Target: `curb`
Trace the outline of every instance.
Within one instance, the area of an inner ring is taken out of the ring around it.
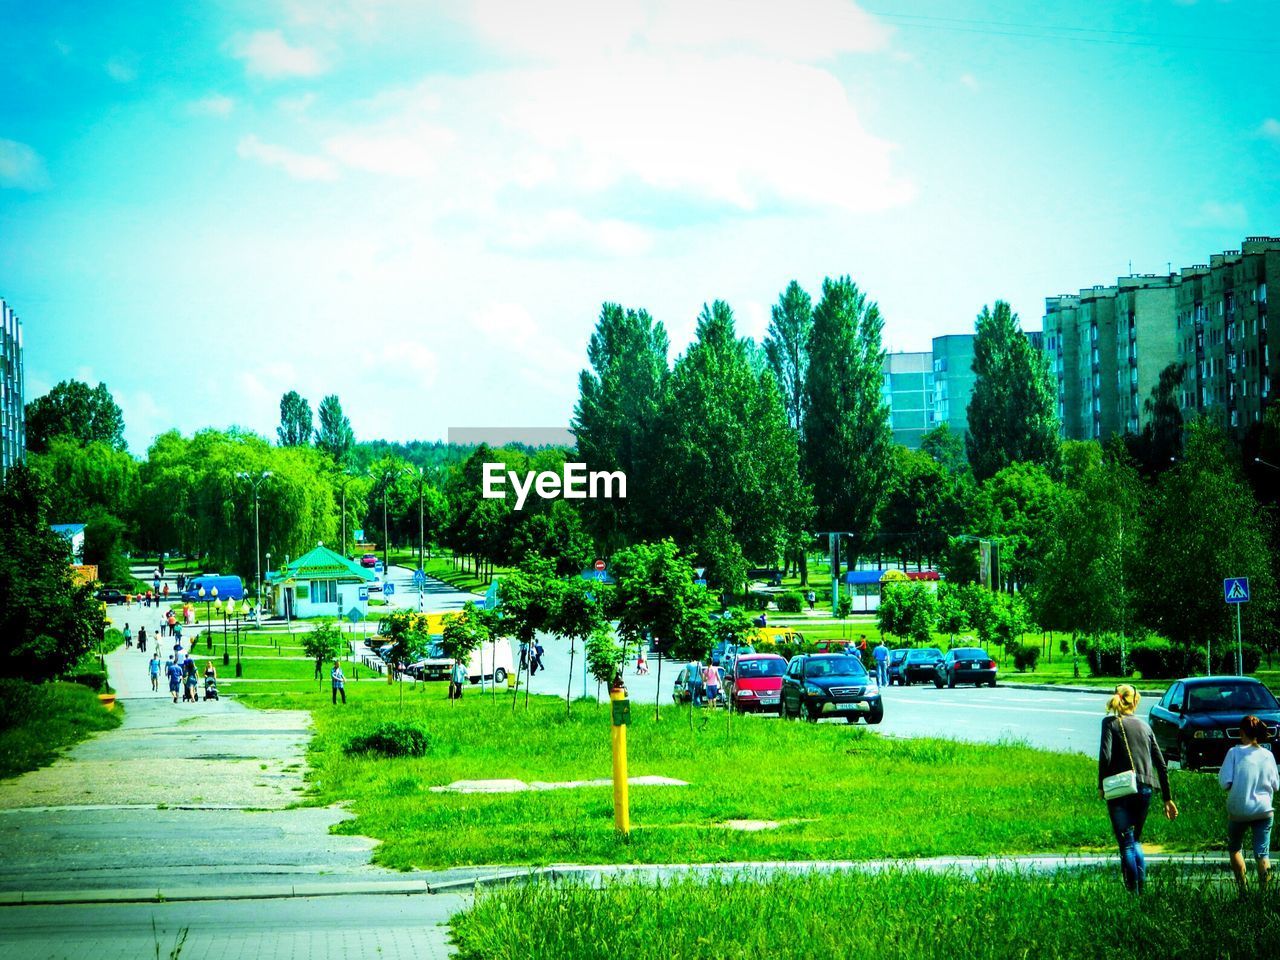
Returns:
[[[588,865],[564,864],[522,869],[501,869],[472,877],[434,881],[421,880],[247,885],[220,887],[177,887],[166,890],[150,888],[13,892],[0,892],[0,907],[102,904],[262,900],[314,897],[399,895],[405,896],[462,894],[482,888],[534,882],[572,882],[598,885],[607,879],[633,878],[655,882],[665,877],[731,875],[763,878],[776,874],[799,874],[815,872],[856,872],[877,873],[895,869],[912,869],[930,872],[996,870],[1038,872],[1115,866],[1115,854],[1075,854],[1010,857],[942,857],[912,860],[832,861],[770,861],[687,864],[622,864]],[[1205,855],[1151,854],[1146,859],[1152,865],[1178,864],[1201,871],[1226,872],[1229,864],[1219,856]]]
[[[1085,693],[1106,696],[1113,696],[1114,690],[1101,687],[1067,685],[1063,684],[1033,683],[1024,683],[1016,682],[1001,682],[1000,686],[1009,689],[1021,689],[1041,691],[1053,691],[1075,693]],[[1150,690],[1143,689],[1136,691],[1143,697],[1153,697],[1158,698],[1164,695],[1165,688]]]

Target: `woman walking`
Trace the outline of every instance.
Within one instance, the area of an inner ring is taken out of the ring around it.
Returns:
[[[1243,840],[1246,830],[1251,831],[1254,856],[1256,861],[1260,885],[1265,887],[1269,878],[1269,850],[1274,814],[1273,810],[1274,794],[1280,786],[1277,764],[1272,752],[1263,746],[1270,738],[1270,731],[1257,716],[1248,716],[1242,721],[1239,734],[1240,744],[1229,751],[1220,770],[1220,785],[1227,791],[1228,833],[1228,849],[1232,868],[1241,893],[1246,889],[1247,868],[1242,851]]]
[[[1134,714],[1141,697],[1131,685],[1121,683],[1107,705],[1107,717],[1103,719],[1098,767],[1098,795],[1106,801],[1113,832],[1119,847],[1123,879],[1127,890],[1141,895],[1145,885],[1146,870],[1141,838],[1154,788],[1158,785],[1164,800],[1163,814],[1172,821],[1179,814],[1171,793],[1166,763],[1148,723]]]

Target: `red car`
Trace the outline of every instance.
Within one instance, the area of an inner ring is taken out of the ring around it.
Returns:
[[[364,554],[360,560],[360,565],[365,568],[374,568],[378,562],[378,557],[374,554]]]
[[[725,677],[725,697],[732,707],[740,711],[775,712],[780,711],[782,679],[787,667],[787,660],[778,654],[744,654],[735,660],[730,674]]]

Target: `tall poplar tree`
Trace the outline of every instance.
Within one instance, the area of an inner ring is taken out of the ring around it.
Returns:
[[[809,337],[813,324],[812,303],[810,297],[794,279],[781,295],[777,304],[773,305],[771,320],[764,343],[765,352],[783,398],[789,424],[798,432],[801,428],[804,414],[805,394],[805,381],[809,363]]]
[[[1056,398],[1046,355],[1032,346],[1007,302],[997,300],[993,308],[985,307],[977,318],[973,367],[975,382],[968,410],[967,456],[976,479],[984,481],[1012,463],[1034,462],[1056,473],[1060,457],[1059,423]]]
[[[824,279],[821,298],[814,311],[812,331],[809,338],[809,365],[805,385],[805,409],[803,432],[805,479],[814,492],[817,530],[849,532],[845,542],[850,566],[873,542],[890,475],[892,442],[888,408],[883,398],[884,354],[881,338],[883,322],[878,306],[847,277]]]
[[[296,391],[292,390],[282,396],[280,403],[280,425],[277,430],[278,442],[280,446],[301,446],[310,444],[313,432],[313,416],[309,402]]]
[[[352,452],[355,442],[354,434],[349,419],[344,413],[339,398],[335,393],[324,397],[319,406],[319,426],[316,437],[316,446],[330,455],[340,465],[346,463]]]

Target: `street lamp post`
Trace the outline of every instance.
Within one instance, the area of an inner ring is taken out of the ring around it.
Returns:
[[[380,474],[371,474],[380,481],[382,486],[383,514],[383,571],[385,577],[389,569],[388,546],[388,532],[387,501],[390,484],[394,476],[394,472],[390,470],[385,470]]]
[[[235,675],[238,678],[242,676],[242,666],[240,653],[241,649],[240,634],[240,620],[242,613],[241,607],[233,599],[228,605],[228,612],[234,617],[235,623],[234,627],[237,652]],[[241,602],[247,605],[247,600]]]
[[[262,483],[272,476],[272,471],[267,470],[255,475],[245,472],[240,472],[237,476],[242,479],[247,479],[251,483],[254,497],[255,523],[255,596],[261,597],[261,562],[259,508],[259,494]],[[259,617],[258,626],[262,626]],[[260,601],[257,609],[260,609]]]

